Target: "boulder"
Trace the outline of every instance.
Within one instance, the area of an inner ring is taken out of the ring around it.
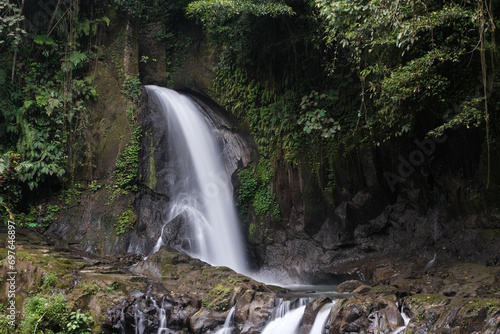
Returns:
[[[343,293],[351,293],[359,287],[365,285],[364,283],[358,280],[350,280],[343,282],[337,286],[337,291]]]

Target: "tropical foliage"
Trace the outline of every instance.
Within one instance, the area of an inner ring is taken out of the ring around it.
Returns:
[[[451,128],[480,133],[485,144],[483,155],[490,171],[491,152],[497,149],[499,130],[497,94],[493,94],[497,77],[496,18],[500,9],[490,0],[441,1],[329,0],[147,0],[114,0],[109,3],[137,24],[160,23],[165,29],[155,37],[165,43],[170,70],[191,38],[180,28],[186,18],[200,23],[212,48],[219,56],[210,93],[225,107],[239,117],[241,128],[250,132],[256,139],[263,159],[272,166],[280,158],[320,173],[319,184],[335,184],[334,163],[346,157],[352,158],[363,148],[389,147],[400,139],[442,134]],[[0,7],[0,141],[0,206],[9,210],[21,206],[23,196],[36,194],[41,189],[51,189],[56,185],[70,187],[76,172],[91,163],[88,155],[89,104],[99,97],[88,72],[97,56],[99,30],[110,24],[103,3],[74,1],[19,5],[16,1],[0,0]],[[116,165],[124,188],[132,189],[136,167],[131,156],[137,153],[135,144]],[[125,81],[124,92],[136,105],[141,83],[135,76]],[[133,124],[136,115],[132,108],[129,117]]]
[[[300,165],[305,161],[312,167],[320,161],[326,183],[332,183],[332,162],[357,152],[362,146],[375,147],[389,145],[399,137],[438,135],[451,128],[482,129],[489,157],[494,134],[498,136],[498,117],[488,110],[499,103],[491,93],[496,75],[495,13],[499,10],[491,1],[451,1],[443,2],[432,0],[408,1],[367,0],[331,1],[326,0],[273,2],[233,0],[229,1],[195,1],[188,6],[187,13],[197,18],[205,27],[208,39],[222,50],[212,91],[221,104],[235,113],[256,138],[264,155],[273,159],[283,157]],[[275,5],[280,9],[273,12],[264,8]],[[260,8],[257,14],[252,8]]]
[[[0,4],[0,44],[9,47],[2,47],[0,54],[0,138],[2,144],[0,151],[0,202],[12,215],[12,210],[21,204],[21,198],[30,194],[35,194],[41,189],[49,190],[68,181],[64,176],[73,174],[79,164],[86,163],[85,154],[86,142],[88,135],[88,115],[87,102],[97,100],[97,92],[86,72],[95,55],[96,47],[92,43],[99,28],[109,24],[108,19],[93,12],[81,15],[79,1],[73,0],[57,6],[50,4],[19,7],[16,2],[3,0]],[[26,210],[26,201],[21,209]]]

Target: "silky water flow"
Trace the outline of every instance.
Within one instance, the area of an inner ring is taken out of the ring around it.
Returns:
[[[169,89],[156,86],[146,86],[147,91],[157,97],[162,110],[167,118],[169,142],[169,157],[176,159],[174,177],[169,181],[172,191],[169,214],[164,226],[177,217],[181,216],[190,225],[193,238],[187,250],[189,254],[213,265],[229,267],[241,273],[246,273],[246,261],[244,253],[244,247],[233,198],[233,188],[223,164],[221,152],[217,145],[215,137],[217,130],[196,104],[188,97]],[[164,242],[162,229],[162,234],[158,240],[153,252],[157,251]]]
[[[251,275],[247,268],[243,240],[239,226],[229,173],[225,170],[222,152],[216,141],[218,131],[208,116],[188,97],[169,89],[156,86],[146,86],[148,93],[156,97],[159,105],[167,120],[168,127],[169,159],[175,159],[171,166],[174,171],[169,177],[169,184],[172,194],[167,218],[152,253],[157,252],[164,243],[164,228],[175,219],[182,217],[184,223],[188,223],[191,229],[191,238],[182,250],[189,254],[213,265],[226,266],[243,274]],[[273,314],[263,330],[262,334],[294,334],[299,327],[309,298],[299,298],[292,300],[284,300],[279,298]],[[324,305],[318,314],[309,334],[322,334],[328,316],[335,302]],[[228,334],[235,333],[234,318],[235,306],[229,312],[223,327],[216,334]],[[168,321],[162,309],[158,333],[167,332]],[[142,317],[138,317],[136,328],[141,328]],[[399,334],[404,328],[397,328]]]

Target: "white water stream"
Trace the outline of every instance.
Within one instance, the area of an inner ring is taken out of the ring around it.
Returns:
[[[233,199],[233,189],[222,160],[222,155],[215,138],[216,130],[212,123],[191,99],[172,90],[156,86],[145,86],[150,96],[155,96],[167,118],[168,130],[169,159],[176,159],[172,166],[175,171],[169,179],[171,197],[167,216],[160,235],[152,253],[158,251],[165,241],[163,237],[165,227],[175,219],[181,217],[184,223],[190,224],[192,238],[189,242],[187,253],[213,265],[229,267],[238,272],[249,275],[246,263],[243,240]],[[272,317],[261,334],[295,334],[301,323],[308,298],[302,298],[292,301],[281,300]],[[328,303],[319,311],[309,334],[321,334],[334,303]],[[234,320],[235,306],[230,311],[222,328],[215,334],[229,334],[235,331]],[[160,311],[158,334],[168,332],[165,311],[161,306]],[[136,318],[136,333],[143,331],[143,315],[139,312]],[[393,333],[402,333],[403,327]],[[405,318],[405,328],[407,324],[407,318]]]
[[[275,308],[272,316],[261,334],[294,334],[298,328],[302,319],[307,303],[311,298],[300,298],[295,300],[286,300],[280,299],[278,304]]]
[[[236,306],[233,306],[229,312],[226,318],[223,328],[217,331],[216,334],[231,334],[231,333],[233,329],[234,314],[236,309]]]
[[[404,306],[401,306],[401,311],[400,313],[403,319],[404,323],[404,325],[399,327],[395,329],[391,332],[388,334],[404,334],[408,325],[410,321],[410,319],[404,312]]]
[[[282,317],[278,318],[267,324],[262,333],[263,334],[295,334],[299,326],[306,307],[305,305],[288,312]]]
[[[224,166],[221,160],[221,152],[217,147],[214,135],[215,128],[191,99],[172,90],[156,86],[146,86],[148,93],[156,95],[167,118],[170,156],[177,159],[177,176],[172,182],[172,196],[170,204],[170,212],[165,224],[169,223],[174,218],[181,216],[190,224],[195,243],[188,252],[193,256],[201,259],[213,265],[222,266],[227,266],[241,273],[246,272],[246,259],[243,251],[244,247],[233,198],[233,190],[229,175],[226,175]],[[161,234],[153,252],[157,251],[164,242]]]
[[[325,304],[320,310],[317,315],[314,323],[312,328],[311,329],[310,334],[322,334],[326,322],[329,314],[331,310],[335,304],[335,302]]]

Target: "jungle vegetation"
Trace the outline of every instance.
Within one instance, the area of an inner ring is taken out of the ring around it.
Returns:
[[[99,98],[98,90],[93,84],[91,71],[100,54],[99,37],[110,25],[109,11],[118,11],[139,23],[161,22],[166,32],[158,38],[164,42],[169,55],[178,57],[186,39],[177,25],[181,21],[201,25],[207,42],[218,54],[214,80],[209,92],[214,99],[238,117],[241,130],[249,131],[257,141],[264,164],[272,166],[279,160],[316,170],[324,187],[340,187],[334,174],[340,160],[356,160],[363,149],[389,152],[403,143],[443,134],[456,129],[480,137],[482,172],[475,181],[486,191],[498,185],[498,141],[499,137],[498,48],[495,42],[500,8],[490,0],[439,1],[435,0],[206,0],[110,0],[106,1],[56,0],[45,2],[27,2],[15,0],[0,0],[0,205],[8,216],[29,212],[33,204],[46,193],[74,187],[80,170],[92,167],[92,158],[88,148],[90,104]],[[125,175],[127,189],[133,189],[134,175]],[[478,175],[463,175],[474,179]]]

